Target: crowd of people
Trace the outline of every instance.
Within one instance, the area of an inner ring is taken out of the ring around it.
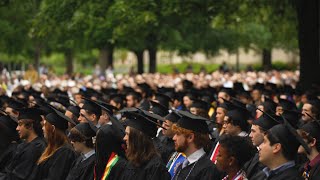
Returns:
[[[225,180],[257,180],[320,179],[320,89],[316,85],[312,89],[304,90],[298,84],[298,72],[243,72],[239,73],[219,72],[194,74],[190,73],[166,75],[162,74],[147,74],[131,76],[121,75],[104,77],[88,76],[63,77],[42,75],[36,80],[21,79],[13,76],[2,82],[0,93],[0,180],[39,180],[46,179],[89,180],[124,179],[147,180],[197,180],[202,179]]]

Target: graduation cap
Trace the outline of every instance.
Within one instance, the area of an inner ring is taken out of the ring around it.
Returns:
[[[258,120],[253,121],[253,124],[258,126],[260,127],[265,131],[269,130],[270,129],[274,126],[281,123],[282,122],[279,116],[273,115],[268,114],[268,115],[264,113],[264,114],[257,119]]]
[[[286,131],[280,132],[274,131],[279,134],[277,135],[280,136],[285,136],[283,137],[277,138],[281,139],[280,142],[283,141],[283,143],[286,145],[284,146],[288,145],[288,149],[294,149],[297,151],[295,144],[291,140],[293,139],[289,137],[291,136],[290,135],[294,137],[294,139],[296,139],[298,143],[298,147],[297,148],[299,147],[299,144],[302,145],[305,150],[306,150],[307,154],[310,154],[311,151],[307,144],[297,132],[296,130],[283,115],[280,114],[280,116],[283,120],[283,127],[284,127],[288,130]],[[277,124],[275,127],[278,126]],[[281,130],[281,128],[278,129]],[[273,129],[272,127],[271,129]],[[289,144],[287,144],[288,142]],[[292,144],[290,144],[291,142]],[[276,129],[277,131],[277,128]]]
[[[310,134],[309,135],[317,140],[318,143],[320,139],[320,122],[319,120],[315,120],[310,122],[309,122],[303,125],[300,129],[301,129],[306,132]]]
[[[234,97],[236,94],[234,90],[230,88],[224,87],[222,89],[221,88],[219,92],[223,92],[227,94],[232,97]]]
[[[169,102],[172,102],[171,98],[168,96],[164,94],[158,93],[156,93],[154,97],[154,99],[158,101],[159,103],[160,104],[168,108],[169,106]]]
[[[158,127],[157,129],[158,124],[152,120],[148,119],[148,118],[140,114],[133,112],[125,112],[124,115],[126,118],[125,122],[123,123],[127,126],[133,127],[134,128],[142,132],[152,138],[156,136]]]
[[[154,120],[152,121],[157,122],[157,120],[159,120],[163,122],[165,119],[159,115],[155,114],[156,113],[151,113],[148,111],[138,108],[133,107],[131,108],[124,108],[119,111],[121,113],[133,112],[139,114],[143,116],[145,116],[149,119]],[[160,126],[162,125],[158,124],[156,125]]]
[[[138,88],[139,88],[143,91],[142,92],[146,93],[146,97],[149,97],[151,95],[152,89],[151,91],[151,86],[149,84],[145,83],[139,83],[141,84],[137,84]]]
[[[233,83],[233,90],[237,92],[240,92],[245,91],[244,86],[243,88],[243,83],[241,82],[237,82]]]
[[[164,106],[163,105],[158,103],[154,101],[150,101],[151,105],[150,111],[151,111],[155,114],[159,115],[163,117],[167,115],[169,112],[168,108]]]
[[[181,114],[180,116],[177,112],[173,111],[172,112],[163,118],[166,120],[168,120],[172,122],[173,123],[179,122],[177,121],[181,118]]]
[[[0,123],[4,124],[13,135],[16,131],[16,128],[18,124],[15,120],[8,115],[3,115],[1,116],[0,117]]]
[[[7,107],[11,108],[15,110],[18,110],[26,107],[24,104],[18,101],[11,98],[8,103]]]
[[[184,89],[191,89],[193,86],[193,82],[190,81],[185,79],[185,80],[182,81],[183,90]]]
[[[207,102],[200,100],[196,99],[198,100],[194,100],[191,105],[190,107],[192,107],[205,110],[205,111],[209,111],[210,107],[210,103],[209,105]]]
[[[320,100],[316,98],[312,99],[311,99],[306,102],[309,104],[310,104],[317,109],[320,110]]]
[[[266,112],[272,114],[276,111],[277,104],[271,99],[269,98],[264,98],[264,102],[261,103],[261,104],[264,108],[264,112]]]
[[[96,133],[91,127],[88,123],[80,123],[78,124],[74,127],[74,128],[78,130],[82,135],[86,137],[86,139],[89,139],[97,135],[96,134]],[[71,137],[70,137],[71,139],[73,138]]]
[[[26,119],[30,119],[35,121],[37,122],[41,122],[42,120],[41,114],[42,114],[41,110],[37,108],[23,108],[18,110],[19,112],[18,120]]]
[[[119,110],[118,108],[112,105],[99,100],[96,101],[99,106],[109,114],[109,116],[112,116],[113,115],[113,111],[115,110]]]
[[[279,99],[279,101],[278,105],[282,107],[284,111],[285,110],[297,110],[297,108],[295,104],[296,103],[294,103],[291,101],[284,99]]]
[[[78,106],[71,105],[66,109],[71,112],[72,112],[72,113],[75,117],[79,117],[80,115],[80,107]]]
[[[62,113],[58,111],[54,111],[56,112],[49,113],[49,114],[45,116],[45,120],[49,122],[49,123],[53,125],[57,128],[63,131],[67,130],[68,128],[68,122],[72,123],[72,124],[76,125],[76,123],[74,122],[69,118]]]
[[[82,107],[80,108],[83,109],[95,114],[95,115],[100,116],[101,114],[101,106],[100,106],[92,100],[91,100],[87,98],[83,97],[83,98],[85,101]]]
[[[178,120],[177,124],[179,127],[197,132],[206,134],[210,132],[209,131],[208,125],[206,121],[211,121],[203,117],[192,114],[190,112],[184,111],[178,111],[178,114],[182,117]]]
[[[300,117],[301,119],[302,113],[300,111],[296,110],[287,110],[285,109],[282,114],[282,115],[294,128],[298,128]]]

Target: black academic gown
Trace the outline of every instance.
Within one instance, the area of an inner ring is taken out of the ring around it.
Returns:
[[[2,152],[1,151],[0,158],[0,172],[4,173],[3,172],[5,171],[5,167],[6,167],[10,164],[15,153],[15,151],[18,145],[18,143],[14,142],[12,143],[10,143],[6,149]]]
[[[32,180],[62,180],[66,179],[67,176],[72,166],[72,165],[76,158],[76,154],[69,145],[65,145],[60,148],[50,157],[45,161],[39,164],[34,171]]]
[[[320,180],[320,163],[319,161],[316,165],[311,168],[309,172],[309,176],[308,180]],[[303,171],[304,173],[304,168],[303,167],[300,173],[302,177]]]
[[[74,162],[70,171],[66,179],[67,180],[93,180],[94,178],[94,173],[95,157],[96,159],[95,154],[93,154],[87,159],[83,161],[82,162],[83,157],[81,156],[78,157]]]
[[[125,180],[129,179],[126,177],[130,177],[130,175],[125,173],[128,162],[123,158],[121,157],[119,157],[119,159],[117,163],[115,164],[111,170],[109,177],[108,175],[108,180]]]
[[[164,138],[160,139],[160,140],[162,144],[163,148],[163,151],[161,153],[161,157],[165,164],[167,164],[167,163],[173,152],[175,152],[174,143],[174,142],[171,138],[164,136],[162,137]]]
[[[199,160],[191,164],[182,169],[182,164],[178,167],[176,172],[173,178],[171,179],[176,180],[185,180],[187,177],[187,180],[203,180],[221,180],[221,174],[217,169],[215,165],[209,160],[207,156],[202,156]]]
[[[303,179],[300,175],[298,171],[295,167],[290,167],[292,168],[289,168],[283,171],[276,174],[271,175],[268,177],[264,179],[266,180],[303,180]]]
[[[243,169],[246,173],[246,177],[251,180],[260,180],[264,178],[265,178],[265,172],[264,174],[262,170],[266,167],[265,166],[259,162],[259,155],[257,152],[254,157],[245,164]]]
[[[35,167],[38,160],[45,148],[46,144],[43,138],[38,137],[28,143],[24,142],[18,145],[10,164],[6,167],[4,173],[0,175],[0,180],[25,180],[30,178],[33,168]]]
[[[140,167],[136,168],[131,164],[129,162],[124,173],[124,175],[122,179],[131,180],[169,180],[172,178],[171,177],[168,171],[162,161],[160,157],[156,156],[149,161],[145,164]]]

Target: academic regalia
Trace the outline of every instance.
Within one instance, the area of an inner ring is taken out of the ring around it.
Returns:
[[[255,156],[244,165],[244,168],[243,168],[246,173],[246,177],[251,180],[260,180],[264,178],[265,176],[265,175],[262,171],[265,166],[260,163],[259,160],[259,154],[257,153],[256,152]]]
[[[123,177],[127,179],[138,180],[169,180],[172,178],[171,177],[168,171],[163,163],[161,158],[157,156],[155,156],[146,163],[141,166],[137,168],[133,166],[133,165],[129,163],[125,172],[124,173],[126,177]]]
[[[163,136],[163,139],[162,137],[161,142],[163,149],[161,153],[161,158],[163,159],[164,163],[166,163],[170,160],[169,159],[173,152],[175,152],[174,144],[174,140],[173,142],[172,138],[167,137]]]
[[[94,178],[94,173],[93,175],[95,160],[96,157],[94,153],[87,159],[83,160],[83,158],[84,157],[80,156],[74,162],[70,171],[66,179],[67,180],[93,180]]]
[[[173,178],[171,179],[176,180],[186,180],[184,179],[193,180],[208,179],[213,180],[217,179],[216,180],[221,179],[221,176],[216,167],[206,156],[203,156],[197,161],[193,163],[188,165],[184,168],[182,170],[182,165],[179,166]]]
[[[67,176],[72,166],[72,165],[76,158],[76,154],[72,149],[72,147],[68,145],[65,145],[60,148],[50,157],[46,160],[40,163],[36,168],[33,173],[34,175],[32,179],[33,180],[47,180],[66,179]]]
[[[166,166],[168,170],[169,174],[170,172],[171,177],[173,177],[177,168],[181,165],[186,158],[184,154],[183,153],[175,152],[174,152],[169,160],[169,161]]]
[[[1,151],[0,158],[0,172],[2,172],[5,170],[5,166],[6,167],[10,164],[15,153],[15,151],[18,145],[18,143],[14,142],[12,143],[10,143],[6,149],[2,152]]]
[[[294,167],[290,167],[292,168],[289,168],[284,171],[278,172],[280,173],[273,174],[263,180],[303,180],[303,179],[299,174],[296,168]]]
[[[27,179],[29,178],[31,174],[33,169],[36,165],[37,160],[38,160],[45,148],[46,144],[43,138],[38,137],[28,143],[24,142],[23,142],[17,146],[16,152],[15,153],[10,164],[5,169],[5,174],[0,174],[0,179],[9,179],[18,180]]]

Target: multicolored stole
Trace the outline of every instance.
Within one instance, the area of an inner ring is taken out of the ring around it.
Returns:
[[[179,165],[183,163],[183,162],[186,158],[185,154],[177,152],[174,152],[166,166],[168,170],[169,174],[170,172],[171,177],[173,177]]]
[[[118,161],[119,160],[119,156],[113,152],[112,152],[110,156],[104,171],[103,175],[100,180],[107,180],[109,176],[111,171],[114,166]],[[94,180],[96,180],[96,174],[94,174]]]
[[[218,141],[213,151],[211,157],[210,155],[210,159],[215,165],[216,163],[216,159],[219,152],[220,146],[219,142]]]

